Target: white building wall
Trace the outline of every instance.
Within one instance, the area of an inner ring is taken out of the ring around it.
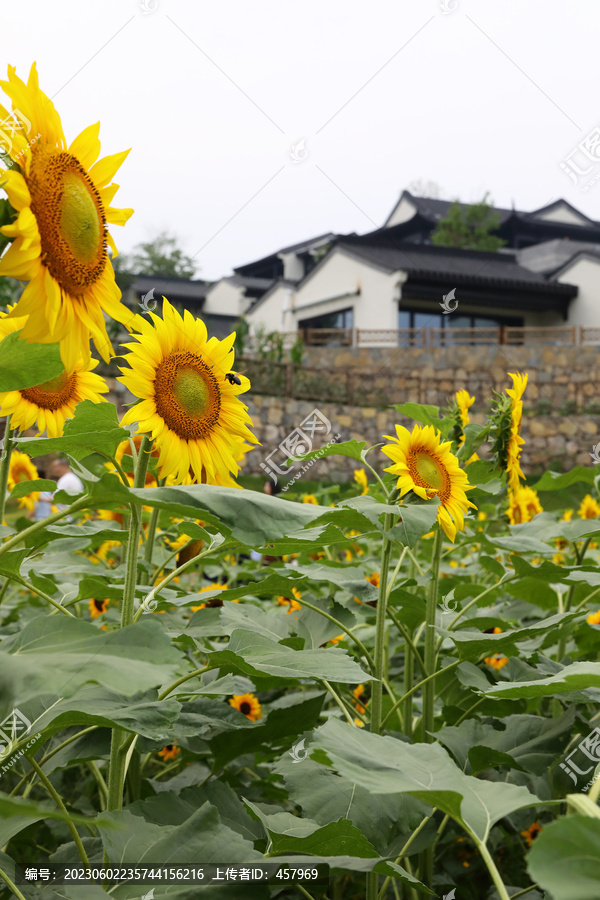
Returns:
[[[258,327],[264,327],[267,332],[278,331],[291,331],[296,329],[292,312],[284,313],[286,306],[291,307],[294,301],[294,291],[289,286],[281,285],[274,288],[269,295],[260,304],[256,310],[247,314],[247,320],[253,331]]]
[[[407,198],[402,198],[397,205],[391,214],[389,219],[386,223],[386,227],[391,227],[409,220],[413,218],[417,210],[416,206]]]
[[[558,279],[559,282],[577,285],[579,289],[578,294],[570,303],[567,324],[600,327],[600,258],[597,262],[588,258],[579,258],[569,268],[562,272]]]
[[[247,306],[250,301],[244,296],[244,290],[241,286],[233,284],[226,279],[222,279],[207,293],[206,300],[204,307],[204,312],[216,315],[226,315],[239,316],[243,314]]]
[[[351,307],[354,311],[354,327],[361,329],[397,329],[397,290],[395,286],[401,278],[400,273],[390,274],[374,268],[339,251],[334,251],[296,291],[295,310],[295,322]],[[355,293],[360,287],[360,294]]]

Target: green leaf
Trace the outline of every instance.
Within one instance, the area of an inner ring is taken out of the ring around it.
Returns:
[[[208,739],[216,766],[221,767],[239,756],[249,753],[261,752],[270,756],[278,756],[290,746],[291,740],[303,732],[316,726],[326,696],[321,692],[306,692],[298,694],[287,695],[286,699],[290,704],[280,708],[270,709],[266,718],[254,723],[253,727],[244,731],[225,733]]]
[[[272,853],[301,853],[309,855],[327,856],[346,855],[368,858],[380,856],[372,845],[350,821],[344,818],[321,827],[315,822],[284,812],[267,815],[247,799],[243,798],[247,807],[259,817],[272,841]]]
[[[528,698],[549,696],[576,691],[585,691],[595,688],[600,688],[600,662],[576,662],[547,677],[530,681],[508,682],[500,682],[489,687],[485,692],[491,696],[522,697]]]
[[[506,783],[487,782],[464,774],[439,744],[407,744],[395,738],[367,733],[362,729],[352,728],[336,719],[330,719],[314,733],[314,746],[323,750],[337,771],[360,784],[372,793],[381,794],[408,793],[436,806],[472,833],[478,839],[485,843],[494,824],[511,812],[542,802],[524,787]]]
[[[333,444],[295,457],[293,458],[302,462],[315,458],[319,458],[329,456],[345,456],[360,461],[364,461],[366,442],[353,440]]]
[[[436,732],[436,739],[449,749],[461,769],[465,770],[468,762],[473,763],[472,750],[491,750],[507,757],[505,761],[490,762],[494,765],[506,765],[539,775],[544,774],[568,743],[576,712],[574,707],[559,717],[548,719],[540,716],[528,715],[512,715],[500,720],[482,722],[475,719],[469,719],[456,726],[444,726]],[[477,754],[479,772],[490,766],[483,764],[483,754]]]
[[[294,650],[265,636],[242,629],[235,629],[232,634],[227,649],[209,652],[209,661],[211,665],[231,667],[251,676],[263,673],[282,678],[320,678],[338,682],[358,684],[366,680],[374,680],[371,675],[363,671],[345,651],[337,647],[312,650]]]
[[[263,860],[263,855],[255,850],[252,843],[221,822],[217,809],[207,801],[193,811],[189,817],[179,825],[156,824],[145,820],[142,816],[144,803],[135,804],[135,815],[128,809],[103,814],[103,822],[125,827],[120,831],[111,831],[103,824],[99,829],[109,860],[109,865],[132,865],[155,864],[158,859],[161,865],[170,865],[189,862],[196,859],[206,864],[215,863],[226,863],[239,865],[240,861],[249,862]],[[167,803],[169,796],[163,795]]]
[[[0,791],[0,837],[3,846],[13,836],[24,827],[34,821],[41,819],[51,819],[66,822],[70,819],[76,824],[89,826],[92,822],[110,830],[114,827],[108,815],[103,813],[93,820],[75,812],[63,813],[54,806],[29,800],[16,796],[10,796]],[[15,831],[15,825],[19,827]]]
[[[45,491],[53,493],[56,489],[56,482],[46,479],[34,479],[34,480],[18,482],[13,489],[10,495],[10,500],[15,500],[28,495],[34,492],[40,492]]]
[[[596,900],[600,895],[600,820],[576,814],[564,817],[543,827],[537,837],[527,858],[528,870],[533,880],[552,896],[553,900]]]
[[[77,405],[74,416],[65,423],[62,437],[54,438],[32,438],[22,437],[16,438],[20,449],[32,456],[39,456],[54,452],[66,453],[75,460],[81,460],[93,453],[98,453],[113,457],[119,444],[130,437],[130,430],[120,427],[115,406],[107,402],[95,403],[90,400],[84,400]]]
[[[440,503],[439,496],[426,503],[406,505],[400,507],[401,520],[390,530],[389,535],[402,544],[413,548],[423,535],[431,531],[437,518],[438,508]]]
[[[403,415],[423,425],[431,425],[444,436],[447,436],[454,423],[451,418],[439,418],[439,409],[437,406],[410,402],[404,404],[393,404],[392,408]]]
[[[592,485],[598,472],[592,468],[580,466],[576,466],[563,474],[552,471],[548,471],[531,487],[537,491],[548,491],[561,490],[570,487],[574,484],[582,482]]]
[[[478,658],[484,655],[490,656],[497,653],[508,655],[517,653],[517,643],[534,638],[544,638],[552,634],[553,629],[571,622],[581,614],[573,612],[568,613],[558,613],[527,626],[490,635],[480,631],[462,629],[458,631],[448,631],[439,627],[439,633],[452,640],[463,658]],[[469,620],[468,625],[472,625],[473,620]]]
[[[30,388],[44,383],[61,374],[64,370],[58,343],[30,343],[20,338],[21,330],[7,335],[0,343],[0,392],[5,392]]]
[[[310,581],[323,582],[329,582],[342,589],[351,595],[355,595],[367,602],[377,600],[379,590],[366,580],[364,569],[359,566],[355,566],[333,560],[323,560],[318,563],[312,562],[306,565],[289,566],[289,570],[308,576]]]
[[[171,645],[155,617],[147,616],[138,622],[118,631],[106,632],[83,620],[58,616],[39,616],[29,621],[21,631],[6,638],[0,645],[0,682],[5,679],[13,684],[15,696],[23,701],[52,693],[65,697],[73,696],[82,684],[94,682],[129,696],[172,680],[181,666],[181,655]]]

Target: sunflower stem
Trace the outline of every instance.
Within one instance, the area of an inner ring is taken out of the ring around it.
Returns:
[[[383,529],[384,535],[382,548],[379,593],[376,611],[376,629],[374,653],[375,670],[374,674],[377,680],[373,682],[370,709],[371,713],[370,730],[372,734],[381,734],[382,726],[382,682],[384,677],[386,608],[388,593],[388,580],[392,543],[387,536],[392,527],[394,516],[388,512],[385,517]],[[366,876],[366,900],[377,900],[379,889],[379,875],[375,872],[369,872]]]
[[[138,506],[132,502],[130,527],[126,555],[126,570],[121,621],[121,627],[125,628],[134,621],[134,603],[137,580],[137,571],[139,540],[142,516]],[[112,731],[108,783],[107,811],[121,810],[123,801],[123,793],[126,762],[123,744],[127,733],[121,728],[113,728]],[[134,483],[134,489],[144,485],[153,441],[144,435],[136,463]]]
[[[0,525],[4,524],[4,516],[6,500],[7,486],[13,443],[10,432],[10,415],[6,417],[3,446],[0,462]]]
[[[435,633],[434,628],[436,619],[438,590],[439,569],[442,545],[442,532],[439,525],[435,535],[432,553],[432,562],[430,572],[430,583],[427,597],[426,614],[426,622],[424,636],[424,652],[423,659],[427,676],[433,675],[435,671]],[[427,733],[433,730],[434,714],[434,688],[433,681],[428,681],[424,684],[423,691],[422,742],[433,742],[433,736]]]
[[[87,507],[89,500],[87,496],[77,500],[64,510],[55,513],[43,520],[38,521],[11,538],[4,544],[0,545],[0,557],[11,550],[20,543],[39,531],[56,522],[68,517],[73,513]]]
[[[58,808],[68,819],[66,823],[69,830],[72,836],[84,866],[89,867],[90,863],[78,832],[60,796],[54,788],[52,784],[32,755],[27,755],[28,760],[40,780],[54,801]]]

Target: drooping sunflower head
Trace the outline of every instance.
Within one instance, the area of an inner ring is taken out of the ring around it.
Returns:
[[[65,370],[45,383],[30,388],[0,393],[0,416],[11,415],[11,427],[25,430],[36,424],[39,434],[46,431],[48,438],[61,437],[65,421],[73,416],[77,405],[81,401],[87,399],[97,402],[102,402],[101,394],[108,392],[108,386],[102,377],[90,371],[97,366],[97,361],[90,357],[86,363],[80,358],[72,371]],[[9,334],[20,330],[26,323],[26,317],[13,318],[0,311],[0,341]],[[9,307],[10,312],[15,307]]]
[[[247,693],[242,695],[233,695],[233,699],[229,699],[229,704],[234,708],[238,710],[253,722],[262,718],[261,705],[253,693]]]
[[[532,520],[534,516],[543,511],[537,492],[528,486],[519,486],[516,491],[509,493],[509,506],[507,513],[511,525],[524,523]]]
[[[441,434],[431,426],[414,426],[412,433],[402,426],[396,425],[397,437],[383,435],[394,443],[383,446],[382,452],[392,459],[393,464],[384,470],[398,476],[397,484],[401,497],[411,491],[424,500],[440,497],[437,519],[449,540],[454,542],[457,530],[464,528],[464,517],[469,508],[477,509],[468,499],[465,492],[472,489],[467,476],[450,450],[450,442],[441,443]]]
[[[135,322],[137,342],[125,345],[130,351],[125,358],[129,366],[119,379],[141,401],[129,409],[123,418],[123,424],[139,423],[139,432],[152,436],[159,454],[160,477],[172,477],[178,484],[196,482],[235,486],[233,478],[239,471],[239,462],[248,444],[256,444],[257,440],[248,427],[253,424],[239,395],[251,387],[248,379],[239,374],[239,385],[226,377],[232,370],[234,358],[233,346],[235,333],[224,339],[208,338],[205,324],[185,310],[183,318],[165,298],[162,318],[150,312],[152,323],[137,315]]]
[[[18,483],[29,481],[33,481],[39,478],[38,470],[28,455],[19,451],[14,449],[11,455],[7,487],[10,493]],[[19,507],[31,511],[35,508],[35,504],[39,498],[39,492],[33,492],[18,499]]]
[[[506,396],[500,396],[494,401],[495,411],[492,421],[493,431],[495,438],[492,450],[497,457],[499,467],[507,473],[507,478],[509,491],[516,491],[524,479],[519,460],[522,446],[525,442],[520,433],[523,407],[522,399],[528,380],[528,374],[508,373],[513,381],[513,387],[506,390]]]
[[[469,410],[475,400],[475,396],[471,397],[467,390],[461,390],[455,393],[455,399],[463,429],[469,422]]]
[[[111,203],[119,186],[111,181],[129,151],[98,159],[100,151],[99,124],[89,126],[67,146],[60,118],[52,102],[39,88],[37,70],[34,62],[26,85],[17,75],[14,67],[8,67],[8,80],[0,83],[13,108],[12,113],[0,105],[0,117],[3,121],[0,144],[12,159],[12,165],[0,179],[15,214],[14,220],[0,231],[13,242],[0,261],[0,274],[28,282],[13,315],[27,317],[21,335],[25,340],[43,343],[59,342],[62,359],[67,370],[72,372],[80,359],[87,363],[90,355],[89,341],[92,337],[100,355],[108,362],[113,352],[105,324],[104,313],[129,327],[134,315],[120,302],[121,293],[116,284],[108,248],[116,255],[116,248],[108,229],[109,224],[124,225],[134,210],[112,208]]]

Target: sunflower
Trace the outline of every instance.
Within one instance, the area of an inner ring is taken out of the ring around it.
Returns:
[[[18,483],[35,480],[39,478],[38,471],[28,455],[14,449],[11,455],[7,487],[10,493]],[[30,511],[35,508],[35,504],[39,498],[39,492],[33,492],[28,495],[18,499],[19,508],[25,508]]]
[[[461,427],[461,434],[459,440],[459,447],[465,442],[465,436],[464,432],[466,425],[470,423],[469,410],[475,401],[475,397],[469,395],[468,391],[464,390],[459,390],[455,395],[456,407]],[[474,452],[465,463],[466,465],[479,459],[478,453]]]
[[[238,710],[253,722],[262,718],[261,706],[257,698],[251,693],[247,693],[242,695],[233,695],[233,699],[229,699],[229,704],[234,708]]]
[[[90,371],[98,365],[97,361],[91,358],[86,362],[79,360],[71,372],[66,370],[47,382],[31,388],[0,393],[0,416],[11,416],[11,427],[25,431],[36,423],[39,435],[46,430],[48,438],[61,437],[65,419],[72,417],[79,401],[87,399],[97,402],[103,401],[100,394],[108,392],[108,386],[100,376]],[[9,334],[16,332],[23,328],[27,321],[26,316],[14,318],[0,311],[0,341]],[[10,313],[15,306],[8,306]]]
[[[191,607],[191,611],[197,611],[203,608],[222,606],[224,602],[218,597],[209,599],[208,603],[204,603]],[[228,586],[222,583],[214,582],[204,587],[199,591],[200,593],[215,590],[226,590]]]
[[[511,417],[510,436],[507,448],[506,468],[509,490],[516,491],[524,477],[519,461],[521,449],[525,442],[520,433],[523,407],[522,398],[528,379],[528,372],[524,376],[519,373],[508,373],[513,381],[513,389],[506,389],[506,393],[511,399]]]
[[[176,741],[173,741],[173,743],[166,745],[157,755],[166,761],[174,759],[181,753],[181,749],[176,745]]]
[[[104,361],[109,361],[112,351],[105,324],[105,314],[129,327],[134,316],[122,303],[107,248],[116,256],[116,248],[107,228],[108,224],[125,224],[134,210],[114,208],[110,205],[118,188],[112,180],[129,150],[100,159],[99,123],[89,126],[67,147],[60,118],[52,102],[39,88],[35,62],[31,68],[27,85],[18,77],[13,66],[8,66],[8,79],[0,84],[15,108],[13,116],[0,105],[0,118],[5,121],[12,119],[14,126],[9,152],[14,164],[3,176],[3,186],[17,215],[14,221],[0,229],[13,242],[0,261],[0,275],[10,276],[28,283],[11,316],[27,318],[20,337],[40,343],[60,342],[60,353],[66,370],[73,373],[81,357],[86,364],[90,357],[90,336]]]
[[[363,684],[359,684],[353,691],[352,693],[355,699],[354,705],[357,711],[361,714],[365,714],[365,706],[368,701],[367,696],[365,692],[365,688]]]
[[[505,666],[509,661],[507,657],[500,654],[496,654],[492,656],[484,659],[484,663],[490,666],[495,669],[499,670]]]
[[[528,846],[531,846],[539,834],[543,830],[536,820],[528,829],[521,831],[521,835],[525,838]]]
[[[528,486],[518,486],[517,490],[509,492],[509,507],[507,513],[511,525],[519,524],[531,521],[533,517],[543,511],[537,492]]]
[[[89,600],[89,607],[91,618],[96,618],[103,614],[107,610],[109,603],[109,599],[100,600],[94,599]]]
[[[129,440],[124,441],[118,446],[115,457],[116,461],[123,467],[128,475],[134,471],[133,455],[132,453],[131,442],[133,442],[136,452],[139,453],[143,438],[143,435],[136,435]],[[157,486],[155,476],[149,471],[146,472],[145,487],[153,487]],[[157,448],[153,447],[150,454],[151,457],[158,459],[160,454]],[[131,485],[133,488],[133,479],[131,479]],[[125,465],[122,464],[125,459]]]
[[[600,625],[600,610],[598,610],[594,613],[591,613],[587,616],[586,621],[588,624],[595,625]]]
[[[451,442],[441,443],[441,434],[431,426],[414,426],[412,433],[402,426],[396,425],[397,437],[383,436],[395,442],[384,446],[381,451],[391,458],[394,464],[384,470],[398,476],[397,486],[403,496],[411,490],[424,500],[439,496],[441,502],[436,517],[449,540],[454,542],[457,531],[464,527],[464,516],[469,508],[477,509],[467,498],[465,492],[472,489],[466,474],[460,467],[457,459],[450,451]]]
[[[578,516],[583,519],[592,519],[600,516],[600,506],[596,500],[588,493],[583,499],[578,510]]]
[[[286,613],[289,614],[293,611],[300,610],[303,606],[296,600],[301,599],[302,595],[298,588],[292,586],[292,592],[294,599],[285,597],[281,595],[277,597],[277,603],[280,605],[284,605],[289,604],[289,608]]]
[[[362,495],[367,494],[369,490],[367,476],[364,468],[361,468],[354,471],[354,480],[362,489]]]
[[[317,497],[313,494],[304,494],[302,497],[302,503],[318,505],[318,501]]]
[[[126,411],[122,425],[139,422],[139,432],[151,435],[159,451],[160,477],[174,476],[179,483],[199,482],[235,486],[232,476],[239,472],[238,462],[245,452],[247,441],[258,443],[248,427],[252,423],[246,408],[237,395],[250,389],[249,380],[239,374],[240,386],[226,378],[233,368],[235,332],[221,341],[214,337],[208,340],[205,324],[186,310],[182,318],[165,298],[163,305],[163,319],[151,312],[152,324],[138,315],[135,320],[137,344],[126,344],[129,369],[123,369],[119,380],[142,401]]]

